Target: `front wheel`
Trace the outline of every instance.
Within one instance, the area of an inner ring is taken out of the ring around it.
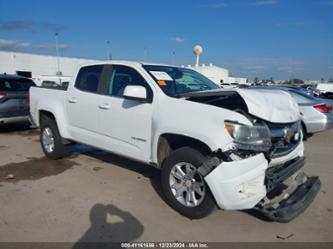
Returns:
[[[163,163],[161,177],[162,187],[166,201],[173,208],[181,214],[191,219],[198,219],[207,216],[215,209],[216,205],[208,187],[203,178],[197,170],[199,166],[201,166],[204,161],[204,156],[199,152],[189,147],[183,147],[173,152]]]
[[[58,159],[63,158],[65,155],[65,148],[62,142],[62,137],[61,137],[56,123],[53,119],[45,118],[42,122],[40,132],[40,140],[43,151],[47,158],[55,160]]]

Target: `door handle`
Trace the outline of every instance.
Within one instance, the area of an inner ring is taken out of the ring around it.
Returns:
[[[105,104],[100,104],[98,107],[101,109],[106,110],[110,109],[110,105],[107,103],[103,103]]]
[[[72,97],[68,99],[68,102],[71,103],[76,103],[77,101],[78,100],[74,97]]]

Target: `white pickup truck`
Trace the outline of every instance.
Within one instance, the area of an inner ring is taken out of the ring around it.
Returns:
[[[30,89],[30,105],[32,119],[40,129],[41,146],[46,156],[51,159],[58,159],[65,156],[65,141],[72,141],[85,144],[148,164],[161,169],[161,184],[167,203],[181,214],[192,219],[205,217],[217,206],[222,209],[229,210],[255,209],[275,221],[288,222],[306,209],[318,193],[321,184],[318,177],[308,177],[300,170],[304,164],[302,135],[300,129],[298,106],[288,93],[278,91],[247,89],[236,89],[222,90],[204,76],[190,69],[164,65],[124,61],[111,61],[103,63],[88,65],[81,67],[66,90],[46,89],[35,87]]]

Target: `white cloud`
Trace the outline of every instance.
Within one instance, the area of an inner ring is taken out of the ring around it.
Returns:
[[[177,43],[183,43],[185,40],[185,38],[181,37],[173,37],[169,38],[169,40]]]
[[[229,58],[224,58],[222,66],[229,69],[234,74],[238,76],[246,77],[252,79],[257,76],[261,79],[267,79],[271,77],[275,79],[288,79],[292,77],[300,78],[305,79],[320,79],[322,76],[326,79],[332,76],[333,65],[331,61],[325,62],[322,58],[308,60],[306,59],[286,57],[277,57],[273,58],[267,57],[231,57]],[[261,67],[259,66],[265,66],[261,69],[255,69]]]
[[[281,71],[285,71],[290,72],[292,71],[293,67],[289,66],[280,66],[282,67],[278,67],[277,70]]]
[[[0,49],[3,50],[15,50],[24,48],[28,48],[31,47],[31,44],[27,42],[20,42],[12,40],[10,40],[0,39]]]
[[[35,48],[44,49],[55,49],[55,44],[46,43],[44,44],[38,44],[34,46]],[[65,44],[58,44],[58,48],[61,49],[65,49],[69,48],[69,45]]]
[[[32,48],[33,49],[55,49],[55,44],[44,43],[42,44],[33,44],[29,42],[23,42],[12,40],[0,39],[0,50],[4,50],[15,51],[19,50]],[[65,49],[69,48],[69,45],[65,44],[59,44],[59,49]]]
[[[254,2],[250,5],[260,6],[269,5],[274,5],[278,3],[278,1],[276,0],[259,0]]]
[[[26,31],[36,33],[34,32],[39,32],[44,31],[42,32],[49,31],[53,31],[51,32],[59,31],[64,29],[64,26],[61,26],[56,24],[45,22],[39,22],[27,19],[22,19],[24,20],[8,20],[6,21],[0,20],[0,30],[9,31]]]
[[[310,21],[298,21],[294,22],[290,22],[278,23],[275,25],[278,27],[292,27],[290,26],[298,27],[307,26],[311,26],[315,25],[320,24],[320,22]]]
[[[245,67],[250,70],[260,70],[265,68],[265,66],[261,65],[254,65],[252,66],[253,65]]]
[[[226,3],[215,3],[213,4],[205,4],[200,6],[213,9],[219,9],[227,7],[229,5]]]

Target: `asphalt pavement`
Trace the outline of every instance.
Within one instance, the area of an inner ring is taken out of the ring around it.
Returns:
[[[159,171],[143,164],[82,145],[71,145],[68,158],[57,161],[51,161],[45,158],[40,147],[38,130],[31,130],[23,126],[0,127],[0,242],[54,242],[156,241],[189,241],[226,242],[242,241],[253,242],[273,242],[277,241],[300,242],[316,242],[333,241],[333,131],[317,134],[305,142],[306,158],[305,172],[310,175],[318,175],[322,182],[322,188],[315,200],[305,212],[294,220],[285,224],[267,221],[248,212],[218,210],[208,217],[200,220],[191,220],[180,215],[169,207],[162,198],[159,182]]]

